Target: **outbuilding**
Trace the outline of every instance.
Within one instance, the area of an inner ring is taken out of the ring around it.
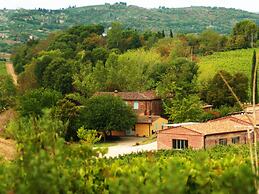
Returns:
[[[158,149],[183,149],[188,148],[199,149],[212,147],[216,145],[241,144],[246,144],[248,140],[248,136],[247,132],[248,128],[250,130],[251,138],[253,136],[252,125],[248,122],[230,116],[226,117],[209,121],[204,123],[197,123],[190,125],[171,127],[158,131],[157,140]]]

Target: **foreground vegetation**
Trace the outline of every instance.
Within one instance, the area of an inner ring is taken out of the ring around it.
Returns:
[[[10,192],[17,193],[109,193],[199,193],[255,193],[253,181],[254,176],[251,170],[248,147],[244,146],[231,146],[219,147],[203,151],[194,151],[190,150],[178,151],[164,151],[135,154],[108,159],[101,157],[105,152],[105,150],[93,148],[92,143],[95,142],[94,132],[86,132],[83,130],[79,130],[78,135],[81,139],[80,143],[71,145],[67,144],[61,136],[66,127],[56,120],[53,120],[46,115],[39,119],[21,120],[10,125],[8,129],[9,135],[16,139],[18,146],[18,154],[15,160],[11,161],[7,161],[1,160],[0,171],[0,193],[6,193]]]
[[[5,63],[6,62],[0,62],[0,76],[8,74],[7,73]]]

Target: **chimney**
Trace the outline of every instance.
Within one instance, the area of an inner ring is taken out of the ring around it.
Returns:
[[[114,96],[118,96],[118,90],[115,90],[114,92]]]

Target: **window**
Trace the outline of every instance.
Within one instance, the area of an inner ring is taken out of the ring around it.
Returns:
[[[225,138],[221,139],[219,139],[219,145],[227,145],[227,139]]]
[[[134,108],[135,110],[140,108],[139,107],[138,101],[134,101]]]
[[[172,145],[173,149],[184,149],[188,148],[188,140],[173,139],[172,141]]]
[[[232,140],[233,145],[234,144],[238,144],[240,141],[240,137],[238,135],[237,137],[233,137]]]

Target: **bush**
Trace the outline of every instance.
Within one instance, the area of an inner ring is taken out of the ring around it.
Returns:
[[[15,98],[14,98],[16,93],[16,89],[11,78],[12,77],[6,76],[0,76],[0,112],[5,109],[9,107],[14,105],[15,103]]]
[[[22,96],[19,97],[18,102],[18,109],[20,112],[22,116],[26,116],[27,117],[31,115],[37,116],[41,116],[43,113],[43,109],[46,108],[50,108],[56,105],[57,101],[62,97],[61,93],[58,92],[54,90],[41,88],[40,89],[32,90],[27,92]]]

